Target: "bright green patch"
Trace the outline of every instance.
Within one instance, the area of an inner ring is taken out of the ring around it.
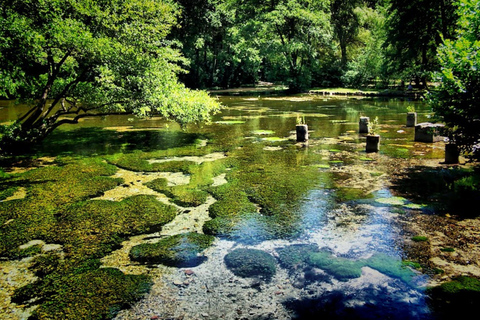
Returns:
[[[336,278],[341,281],[347,281],[351,279],[361,277],[361,269],[365,264],[361,261],[350,260],[348,259],[334,256],[330,253],[325,251],[320,252],[311,254],[309,258],[309,263],[312,265],[325,271]]]
[[[415,236],[411,238],[413,240],[411,241],[418,242],[424,242],[428,241],[428,237],[422,236]]]
[[[287,141],[288,139],[289,138],[273,137],[265,137],[261,139],[262,141],[273,142]]]
[[[408,200],[402,197],[388,197],[386,198],[379,198],[375,199],[376,202],[381,204],[385,204],[395,206],[401,206],[405,205]]]

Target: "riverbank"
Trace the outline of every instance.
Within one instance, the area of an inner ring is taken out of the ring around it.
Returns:
[[[415,89],[411,90],[389,89],[379,89],[365,88],[361,89],[351,88],[312,88],[302,93],[306,94],[328,96],[351,97],[361,98],[362,97],[400,98],[419,99],[423,97],[426,92],[425,90],[419,90]],[[213,95],[226,96],[252,96],[285,95],[289,94],[288,87],[283,85],[264,84],[256,86],[224,89],[212,89],[208,91]]]

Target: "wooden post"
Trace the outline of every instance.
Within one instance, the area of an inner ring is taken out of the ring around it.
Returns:
[[[368,127],[369,123],[369,117],[360,117],[359,124],[359,133],[368,133],[369,131]]]
[[[299,142],[306,142],[308,139],[308,125],[304,124],[300,124],[296,125],[296,141]]]

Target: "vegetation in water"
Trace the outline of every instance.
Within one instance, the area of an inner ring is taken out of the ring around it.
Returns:
[[[28,256],[34,257],[31,269],[40,277],[37,281],[17,290],[14,297],[15,302],[38,304],[32,316],[35,319],[76,319],[80,318],[97,319],[111,319],[119,310],[140,297],[147,291],[151,283],[147,276],[125,275],[117,269],[100,268],[98,259],[112,252],[127,236],[160,230],[162,225],[172,220],[176,215],[176,209],[158,201],[153,196],[137,195],[118,202],[91,199],[121,184],[123,180],[110,177],[118,169],[99,158],[76,159],[64,158],[56,160],[52,165],[9,176],[2,183],[20,184],[26,188],[26,198],[0,202],[0,256],[12,259]],[[57,250],[45,252],[42,244],[27,247],[21,246],[32,240],[41,240],[48,244],[58,244]]]
[[[211,245],[214,240],[213,236],[196,233],[186,233],[167,237],[154,243],[145,243],[132,247],[129,254],[131,260],[149,264],[161,264],[180,267],[185,266],[195,266],[204,261],[204,257],[199,256],[199,254]]]
[[[254,249],[237,249],[225,255],[225,263],[228,269],[232,271],[236,275],[242,277],[258,277],[269,280],[276,274],[276,262],[275,258],[266,252]]]

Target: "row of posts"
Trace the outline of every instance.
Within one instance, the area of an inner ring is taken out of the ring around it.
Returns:
[[[426,142],[428,143],[440,141],[444,138],[440,135],[440,131],[443,126],[442,124],[424,123],[417,124],[417,112],[407,112],[406,127],[415,127],[415,136],[414,141],[421,142]],[[370,120],[369,117],[360,117],[359,124],[359,133],[367,134],[366,139],[366,153],[379,152],[380,142],[380,135],[376,134],[370,134],[369,129],[369,124]],[[455,164],[459,162],[459,153],[457,145],[452,143],[447,143],[445,146],[445,164]],[[308,124],[296,124],[296,132],[297,142],[308,142]]]
[[[443,124],[425,122],[417,124],[417,112],[407,112],[406,127],[415,127],[415,132],[414,141],[430,143],[441,141],[445,138],[441,136],[441,131],[444,126]],[[369,117],[360,117],[359,124],[359,133],[367,133],[366,152],[378,152],[380,143],[380,136],[376,134],[369,134]],[[453,143],[447,143],[445,146],[445,164],[454,164],[459,163],[459,151],[457,145]]]

